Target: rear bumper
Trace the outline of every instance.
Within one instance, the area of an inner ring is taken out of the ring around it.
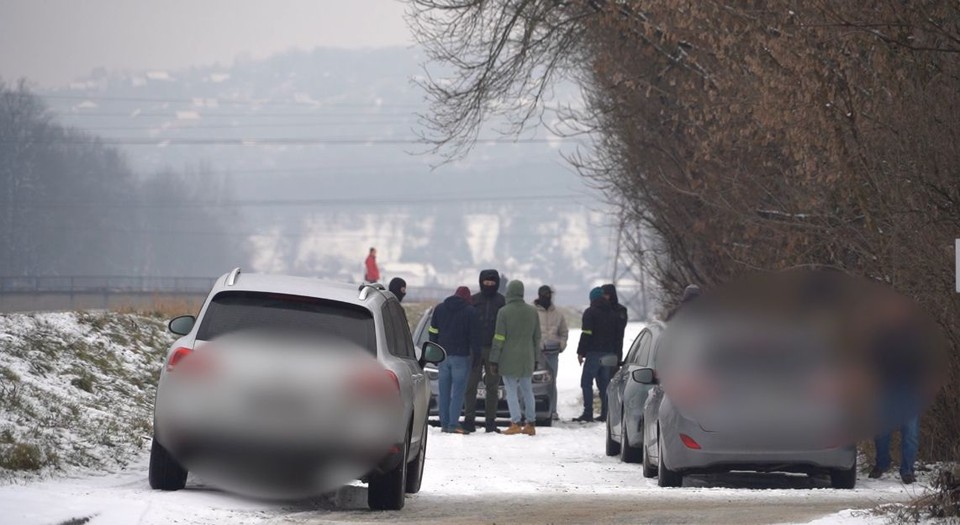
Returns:
[[[832,447],[787,446],[774,440],[748,443],[737,436],[715,432],[704,431],[699,425],[679,414],[665,403],[660,414],[661,449],[664,456],[660,459],[669,469],[687,473],[725,472],[735,470],[819,473],[834,470],[845,470],[855,466],[857,453],[855,445]],[[680,434],[685,434],[694,440],[701,448],[692,448],[683,443]]]

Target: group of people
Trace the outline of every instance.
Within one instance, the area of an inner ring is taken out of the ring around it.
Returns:
[[[534,435],[536,417],[532,378],[538,362],[544,364],[550,374],[550,412],[553,419],[559,419],[556,409],[557,397],[556,381],[559,365],[559,354],[566,349],[569,332],[565,318],[553,302],[553,291],[549,285],[540,286],[532,305],[524,301],[524,282],[515,279],[507,284],[505,295],[499,293],[501,277],[496,269],[480,271],[478,293],[472,295],[467,287],[462,286],[435,308],[428,329],[430,339],[445,347],[448,358],[440,364],[438,402],[442,432],[466,434],[476,431],[477,390],[482,377],[485,388],[485,432],[497,432],[496,421],[499,384],[503,380],[511,424],[503,433]],[[615,287],[611,284],[593,290],[590,295],[591,303],[583,315],[583,329],[577,351],[582,370],[581,383],[584,399],[584,412],[574,421],[593,422],[593,383],[597,385],[601,398],[600,422],[606,419],[606,387],[611,377],[612,367],[603,365],[600,358],[611,354],[622,360],[624,334],[627,322],[627,310],[618,301]]]
[[[524,301],[524,282],[517,280],[507,283],[505,295],[500,293],[501,275],[496,269],[481,270],[478,281],[480,291],[473,295],[465,285],[460,287],[434,309],[428,330],[430,339],[447,349],[447,359],[440,364],[438,404],[442,432],[468,434],[476,431],[477,392],[482,378],[485,389],[484,415],[486,432],[497,432],[496,419],[499,386],[502,377],[512,424],[502,433],[535,435],[535,407],[532,378],[537,362],[545,363],[551,374],[551,387],[554,391],[559,353],[566,347],[568,331],[565,319],[552,303],[553,290],[547,285],[540,287],[533,306]],[[555,393],[550,411],[555,413]],[[460,422],[461,411],[465,418]]]

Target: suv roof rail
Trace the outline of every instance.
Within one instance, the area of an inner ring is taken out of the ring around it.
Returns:
[[[241,267],[236,267],[231,271],[227,277],[225,282],[226,286],[234,286],[239,275],[241,272]]]
[[[371,289],[380,291],[384,291],[387,289],[380,283],[364,283],[360,285],[359,294],[359,299],[363,300],[367,298]]]

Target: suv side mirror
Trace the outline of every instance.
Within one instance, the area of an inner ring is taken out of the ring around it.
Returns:
[[[438,344],[427,340],[422,347],[422,354],[420,360],[421,367],[422,366],[428,363],[433,364],[438,364],[446,359],[446,351]]]
[[[169,331],[177,335],[187,335],[193,328],[196,321],[195,317],[191,315],[183,315],[175,318],[168,322],[168,327]]]
[[[631,375],[633,380],[641,384],[646,384],[651,385],[657,383],[656,375],[653,369],[649,368],[639,368],[641,369],[634,370]]]

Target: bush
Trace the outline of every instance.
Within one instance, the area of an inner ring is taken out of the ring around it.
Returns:
[[[0,467],[16,471],[36,471],[44,466],[43,455],[38,446],[24,443],[17,443],[8,449],[0,457]]]

